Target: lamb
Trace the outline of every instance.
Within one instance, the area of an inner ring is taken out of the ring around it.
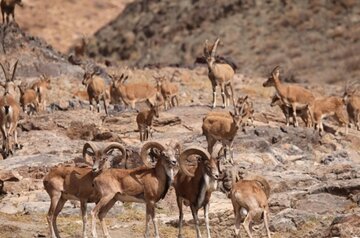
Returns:
[[[2,147],[3,151],[3,154],[5,158],[14,153],[14,147],[10,137],[14,137],[15,143],[15,150],[21,147],[18,142],[17,135],[17,130],[16,130],[19,118],[20,112],[20,106],[14,98],[9,92],[9,88],[5,86],[5,91],[3,96],[0,100],[0,119],[1,131],[3,138],[3,143]],[[2,68],[6,78],[6,86],[9,82],[13,82],[15,75],[18,62],[16,60],[13,70],[11,78],[9,78],[7,73],[1,63],[0,64]]]
[[[26,89],[26,90],[20,85],[18,86],[20,93],[20,104],[24,112],[28,114],[28,115],[32,115],[33,113],[38,111],[39,106],[38,95],[35,90],[31,89]]]
[[[339,123],[340,125],[344,125],[345,127],[345,134],[349,133],[348,132],[348,118],[346,114],[344,106],[344,102],[342,98],[334,96],[329,97],[321,98],[316,99],[310,107],[309,109],[311,113],[311,117],[313,118],[315,124],[315,128],[317,127],[320,134],[324,131],[323,126],[322,119],[328,116],[335,116],[335,118]],[[337,130],[335,134],[339,131]]]
[[[235,115],[229,111],[230,117],[215,116],[210,114],[203,118],[203,126],[202,124],[203,135],[205,135],[208,145],[208,150],[210,154],[213,152],[213,146],[215,145],[216,141],[220,141],[225,149],[225,157],[228,158],[228,150],[230,150],[231,160],[231,164],[232,162],[233,154],[232,150],[233,150],[232,146],[236,134],[241,125],[242,121],[242,117],[239,115]]]
[[[155,216],[155,205],[159,200],[164,198],[173,180],[173,170],[177,163],[176,155],[180,154],[181,146],[177,143],[173,143],[168,146],[164,146],[157,142],[148,142],[141,148],[141,158],[146,166],[128,170],[120,169],[110,169],[102,173],[94,179],[94,189],[99,193],[100,199],[91,213],[92,217],[92,233],[93,237],[97,238],[96,227],[96,216],[100,220],[102,229],[105,237],[110,237],[105,223],[104,218],[116,201],[146,203],[146,222],[145,237],[149,237],[149,223],[152,218],[155,232],[155,237],[159,238],[159,233],[157,224],[157,220]],[[150,153],[157,161],[153,169],[147,158],[149,149]]]
[[[249,119],[252,126],[254,122],[254,110],[253,103],[249,101],[249,97],[247,95],[243,97],[239,97],[236,104],[237,113],[241,116],[242,116],[242,120],[245,125],[250,125],[249,123]]]
[[[217,181],[220,175],[218,166],[217,165],[217,157],[211,156],[207,151],[200,147],[192,146],[182,152],[179,159],[180,170],[175,176],[173,185],[175,189],[177,198],[177,203],[179,210],[179,229],[178,238],[182,237],[183,215],[183,208],[182,210],[183,203],[190,206],[194,221],[195,221],[195,226],[197,237],[200,238],[201,234],[199,227],[198,210],[202,207],[204,208],[204,212],[207,235],[210,238],[209,216],[208,217],[211,193],[217,189]],[[192,173],[187,169],[186,162],[189,156],[199,156],[197,167],[193,173]]]
[[[157,103],[158,93],[156,88],[151,85],[147,83],[137,83],[125,84],[125,82],[129,76],[123,73],[119,77],[116,73],[108,76],[112,79],[112,90],[111,88],[112,95],[117,95],[113,97],[121,98],[124,103],[128,106],[130,105],[132,109],[135,109],[136,102],[141,102],[148,101],[153,104]]]
[[[289,115],[289,111],[288,108],[292,108],[293,112],[294,124],[295,127],[298,127],[298,123],[296,115],[297,109],[301,109],[305,108],[309,106],[314,102],[315,98],[312,93],[308,90],[300,86],[294,85],[285,85],[281,83],[279,78],[280,74],[279,66],[276,66],[273,70],[270,76],[267,81],[263,83],[263,87],[269,87],[274,86],[278,94],[282,101],[286,105],[287,113],[285,114]]]
[[[233,103],[235,109],[235,102],[232,81],[235,72],[231,65],[226,63],[217,63],[215,55],[217,47],[221,39],[217,39],[212,47],[209,46],[206,39],[204,49],[204,54],[208,67],[209,73],[208,71],[208,76],[211,82],[213,91],[213,102],[212,107],[215,108],[216,106],[216,89],[218,85],[220,86],[223,103],[223,109],[227,104],[229,107],[229,99],[231,95]],[[229,88],[231,92],[230,96]]]
[[[250,230],[250,225],[252,221],[259,221],[263,219],[267,233],[268,238],[271,238],[269,227],[268,223],[269,219],[268,215],[269,211],[268,201],[270,194],[270,186],[268,182],[263,177],[259,176],[254,176],[245,180],[241,180],[235,183],[233,178],[233,184],[229,195],[231,199],[234,211],[235,219],[235,232],[237,237],[240,237],[240,225],[241,223],[249,237],[252,237]]]
[[[8,25],[9,21],[9,15],[12,15],[13,21],[15,21],[15,5],[20,5],[18,6],[23,7],[21,0],[1,0],[1,3],[0,3],[2,15],[3,25],[5,22],[5,14],[6,16],[6,22]]]
[[[162,93],[161,94],[165,101],[164,102],[165,110],[172,107],[178,106],[178,100],[177,95],[179,91],[179,88],[177,84],[171,82],[175,75],[175,71],[170,80],[167,80],[167,78],[163,76],[157,77],[154,76],[155,80],[156,78],[157,86],[157,90]]]
[[[46,109],[47,104],[46,100],[47,96],[47,91],[50,90],[51,90],[51,84],[50,86],[51,81],[49,77],[44,74],[43,73],[40,77],[40,80],[36,81],[32,86],[31,88],[37,93],[38,97],[39,108],[41,111],[45,111]]]
[[[157,105],[154,105],[150,104],[150,110],[140,111],[137,116],[136,119],[140,135],[140,141],[142,142],[148,140],[149,135],[149,133],[151,138],[152,136],[152,124],[154,116],[157,118],[159,117],[159,109]]]
[[[358,131],[360,131],[360,96],[356,95],[356,88],[351,88],[353,89],[347,88],[346,89],[343,96],[343,100],[346,106],[350,122],[351,122],[354,124]]]
[[[51,169],[43,180],[44,188],[49,195],[51,200],[50,207],[47,216],[50,232],[52,238],[60,238],[56,222],[57,217],[67,200],[79,200],[81,205],[81,210],[83,225],[83,237],[87,237],[86,230],[87,216],[86,218],[87,203],[93,203],[98,201],[98,196],[94,190],[93,185],[93,180],[105,169],[109,166],[109,160],[107,156],[110,151],[117,149],[121,152],[123,158],[126,154],[124,147],[117,143],[110,143],[104,149],[99,149],[96,144],[90,142],[84,143],[83,152],[83,158],[85,159],[88,154],[94,157],[95,162],[92,167],[59,166]]]
[[[90,111],[94,110],[93,109],[93,101],[95,100],[98,113],[100,112],[100,100],[102,100],[104,104],[104,109],[106,114],[108,114],[107,106],[106,101],[106,97],[107,91],[104,79],[97,75],[95,75],[99,73],[93,66],[91,69],[86,69],[86,71],[83,77],[83,79],[82,84],[86,86],[90,104]]]
[[[293,115],[293,109],[290,107],[286,106],[281,100],[281,99],[278,94],[275,93],[273,97],[272,96],[271,107],[277,106],[275,105],[279,106],[286,118],[286,125],[289,126],[290,122],[290,115]],[[299,115],[304,122],[307,128],[308,127],[312,127],[311,116],[310,116],[308,108],[300,108],[302,109],[297,109],[296,115]],[[295,123],[295,119],[293,119],[293,123]]]

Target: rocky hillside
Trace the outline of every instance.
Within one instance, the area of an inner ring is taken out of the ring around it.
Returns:
[[[238,131],[234,143],[234,164],[243,178],[252,173],[263,176],[270,182],[271,194],[269,199],[270,213],[270,229],[274,238],[341,237],[359,237],[360,189],[360,133],[353,126],[345,136],[342,129],[338,135],[333,134],[338,125],[332,120],[325,120],[325,134],[321,137],[310,128],[304,128],[303,122],[299,128],[286,127],[284,117],[280,109],[269,105],[273,90],[260,86],[266,78],[247,74],[237,73],[234,78],[235,95],[248,95],[254,106],[254,124]],[[84,95],[84,86],[80,84],[84,70],[80,67],[69,64],[65,56],[54,50],[51,45],[22,31],[14,24],[0,28],[1,47],[0,62],[19,60],[17,79],[26,84],[39,78],[40,73],[45,73],[51,77],[51,88],[48,94],[48,109],[30,117],[22,113],[17,130],[20,143],[23,147],[10,157],[0,160],[0,236],[6,238],[49,237],[46,216],[51,201],[43,188],[42,179],[49,169],[60,164],[74,165],[81,160],[82,145],[89,140],[98,143],[119,142],[136,154],[142,146],[135,120],[138,111],[125,109],[123,105],[109,106],[109,115],[89,111],[89,104]],[[175,67],[162,67],[158,69],[131,69],[129,80],[147,81],[155,85],[152,74],[175,75],[174,82],[178,83],[180,106],[167,111],[162,110],[154,122],[154,132],[153,139],[165,143],[175,138],[186,147],[196,145],[206,148],[207,144],[202,132],[202,118],[213,109],[209,107],[212,95],[206,67],[195,67],[191,69]],[[130,238],[143,236],[145,217],[145,204],[116,203],[106,218],[112,237]],[[210,210],[210,221],[212,237],[234,237],[232,204],[225,194],[217,190],[212,194]],[[160,226],[161,237],[176,237],[178,229],[178,213],[174,189],[170,188],[169,193],[158,205],[156,211]],[[80,206],[76,203],[66,203],[58,219],[58,227],[62,237],[82,237]],[[310,81],[307,86],[317,94],[339,94],[343,89],[342,85],[319,85]],[[190,209],[185,207],[184,237],[195,237]],[[254,237],[262,237],[264,233],[263,227],[254,224]],[[146,107],[146,103],[139,103],[136,109],[141,110]],[[141,163],[135,155],[131,160],[137,165]],[[152,2],[148,8],[153,12],[154,6]],[[0,80],[5,80],[1,73]],[[193,1],[195,5],[201,2]]]
[[[105,58],[116,60],[124,60],[133,65],[141,66],[158,63],[166,65],[172,64],[187,65],[192,65],[196,57],[202,55],[203,44],[206,39],[214,42],[217,37],[221,38],[221,43],[218,49],[219,54],[229,56],[238,64],[240,73],[249,74],[265,75],[276,65],[281,65],[286,73],[286,79],[293,81],[322,82],[342,82],[346,80],[359,80],[360,70],[359,42],[360,38],[360,2],[355,0],[348,0],[330,1],[324,0],[292,1],[280,0],[274,1],[252,0],[188,0],[180,1],[165,0],[161,1],[149,1],[148,11],[143,11],[139,0],[128,5],[121,15],[98,31],[92,40],[88,54],[92,57]]]

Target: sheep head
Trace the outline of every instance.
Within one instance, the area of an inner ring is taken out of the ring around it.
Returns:
[[[280,70],[280,66],[276,66],[272,71],[270,75],[270,76],[267,81],[263,83],[263,87],[270,87],[275,86],[275,81],[279,80]]]
[[[198,165],[196,166],[202,166],[204,170],[205,173],[210,177],[216,180],[220,177],[217,159],[211,156],[210,155],[206,150],[201,147],[196,146],[192,146],[192,147],[185,149],[181,154],[179,159],[179,163],[181,171],[186,175],[190,177],[192,177],[196,175],[188,170],[188,158],[191,156],[197,156],[198,160]]]

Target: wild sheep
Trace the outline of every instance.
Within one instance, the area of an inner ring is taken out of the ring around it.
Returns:
[[[38,111],[39,107],[38,95],[35,90],[31,89],[25,89],[23,86],[19,85],[18,86],[20,93],[20,104],[24,112],[28,114],[28,115],[32,115],[33,113]]]
[[[128,170],[122,169],[110,169],[105,171],[95,178],[93,183],[95,190],[100,194],[100,199],[91,213],[92,217],[92,233],[93,237],[97,237],[96,228],[96,216],[100,220],[102,229],[105,237],[110,237],[104,219],[107,213],[112,207],[116,201],[146,203],[146,222],[145,237],[149,237],[149,229],[150,219],[153,223],[155,232],[155,237],[159,238],[159,234],[157,222],[155,215],[155,205],[159,200],[164,198],[168,190],[172,183],[174,174],[173,170],[177,163],[177,154],[180,154],[181,146],[177,143],[168,146],[164,146],[157,142],[148,142],[143,145],[140,155],[143,161],[146,166]],[[148,149],[152,157],[157,160],[154,169],[148,161]]]
[[[38,96],[39,108],[41,111],[45,111],[46,109],[47,104],[46,99],[47,101],[47,91],[50,90],[51,90],[51,84],[50,86],[51,81],[49,77],[44,74],[43,73],[40,77],[40,80],[38,80],[33,84],[31,88],[36,92]]]
[[[349,119],[349,121],[353,123],[357,129],[358,130],[360,131],[360,96],[356,95],[355,94],[357,90],[354,88],[351,89],[347,88],[344,93],[343,98],[345,105],[346,103],[346,108],[348,113]]]
[[[5,14],[6,16],[6,22],[8,25],[9,21],[9,15],[12,15],[13,21],[15,21],[15,5],[18,5],[22,7],[23,5],[21,1],[22,0],[1,0],[1,3],[0,3],[2,15],[3,25],[5,22]]]
[[[340,125],[344,125],[345,127],[345,134],[349,133],[348,132],[348,118],[345,111],[343,98],[332,96],[330,97],[320,98],[316,99],[310,107],[310,112],[312,117],[315,124],[315,128],[317,127],[318,130],[320,134],[324,131],[322,120],[326,117],[329,116],[335,116],[335,118],[339,123]],[[338,131],[337,129],[336,134]]]
[[[297,127],[298,123],[296,115],[297,109],[305,108],[311,105],[315,99],[312,93],[308,90],[300,86],[296,85],[285,85],[281,83],[279,78],[280,74],[279,66],[276,66],[273,70],[270,76],[267,81],[263,83],[263,87],[269,87],[274,86],[283,103],[287,106],[287,115],[289,115],[288,107],[292,108],[294,122],[294,126]]]
[[[119,76],[115,74],[109,75],[112,80],[112,93],[117,97],[121,98],[124,103],[128,106],[130,105],[132,109],[135,109],[136,102],[143,102],[148,100],[150,103],[155,104],[157,100],[158,96],[157,91],[155,87],[147,83],[133,83],[125,84],[125,82],[129,76],[123,73]]]
[[[223,103],[223,108],[227,105],[229,106],[229,101],[230,95],[233,101],[233,105],[235,108],[235,102],[232,81],[235,72],[231,65],[224,63],[216,63],[215,53],[218,45],[221,39],[217,39],[212,47],[208,45],[208,41],[206,39],[204,49],[204,54],[208,67],[209,73],[208,71],[208,76],[211,82],[213,91],[213,103],[212,107],[215,108],[216,106],[216,89],[218,85],[220,86]],[[231,90],[231,96],[229,90],[229,88]]]
[[[140,141],[142,142],[148,140],[149,135],[149,133],[151,138],[152,136],[152,124],[154,116],[157,118],[159,117],[159,109],[157,105],[154,105],[150,104],[150,110],[140,111],[137,116],[136,119],[140,135]]]
[[[99,72],[92,67],[91,69],[86,69],[83,78],[82,84],[86,86],[89,99],[90,107],[90,111],[94,110],[93,109],[93,102],[95,99],[97,110],[99,113],[100,111],[100,100],[102,100],[104,104],[104,109],[106,114],[108,114],[107,106],[106,101],[106,97],[107,91],[104,79],[97,75]]]
[[[239,115],[235,115],[229,111],[231,117],[215,116],[211,115],[211,113],[203,118],[203,122],[202,127],[203,135],[205,135],[208,145],[208,150],[211,155],[213,148],[214,144],[215,146],[216,141],[220,141],[225,149],[225,157],[228,158],[228,150],[230,150],[231,162],[232,164],[233,154],[233,149],[232,145],[236,134],[241,125],[242,121],[242,117]]]
[[[279,106],[285,116],[286,120],[286,125],[289,126],[290,122],[290,115],[293,115],[293,109],[290,107],[286,106],[281,100],[280,96],[277,96],[279,95],[275,93],[273,97],[272,96],[271,107],[278,106]],[[308,127],[312,127],[311,116],[310,116],[308,108],[300,108],[302,109],[297,109],[296,115],[299,115],[304,122],[307,128]],[[293,123],[295,123],[295,119],[293,119]]]
[[[14,136],[15,144],[15,150],[21,147],[17,139],[17,130],[16,130],[19,118],[20,112],[20,107],[18,103],[14,98],[9,92],[9,88],[5,86],[5,91],[4,95],[0,99],[0,119],[1,131],[3,138],[3,144],[2,146],[4,158],[14,153],[13,143],[11,139]],[[13,82],[15,76],[18,60],[14,66],[11,78],[9,77],[2,64],[0,63],[6,78],[6,82]]]
[[[237,113],[242,117],[242,120],[245,125],[250,125],[249,122],[249,120],[252,126],[254,122],[254,109],[253,104],[250,100],[249,102],[249,98],[247,95],[243,97],[239,97],[236,104]]]
[[[270,186],[268,182],[263,177],[259,176],[253,176],[245,180],[241,180],[237,182],[233,181],[232,188],[230,192],[230,196],[232,203],[234,211],[235,219],[235,232],[237,237],[240,237],[240,225],[241,223],[249,237],[252,237],[250,230],[250,225],[252,221],[259,221],[263,219],[267,233],[268,238],[271,238],[268,222],[270,217],[268,216],[269,210],[268,201],[270,194]]]
[[[178,100],[177,95],[179,91],[179,88],[177,84],[171,82],[175,75],[175,73],[171,76],[173,77],[169,80],[164,76],[156,77],[155,75],[154,78],[156,79],[157,85],[157,90],[162,93],[161,94],[165,101],[164,102],[165,110],[172,107],[178,106]]]
[[[86,232],[86,228],[87,218],[86,213],[87,207],[87,203],[92,203],[97,202],[99,198],[93,187],[93,179],[100,174],[102,170],[107,168],[109,165],[108,153],[113,150],[118,149],[122,154],[123,158],[125,155],[125,148],[117,143],[112,143],[101,149],[97,147],[97,145],[91,142],[86,142],[83,148],[83,158],[85,159],[88,154],[94,157],[94,163],[92,167],[58,166],[50,170],[43,180],[44,187],[47,193],[49,194],[51,201],[50,207],[47,216],[47,221],[49,225],[50,233],[52,238],[58,238],[60,237],[56,222],[57,217],[67,200],[79,200],[81,205],[81,210],[83,225],[83,237],[87,237]]]
[[[179,210],[179,229],[178,238],[182,237],[183,215],[183,203],[191,208],[192,215],[195,222],[195,226],[197,237],[200,238],[201,234],[199,227],[198,211],[200,208],[204,208],[204,214],[207,233],[207,237],[210,237],[209,216],[208,218],[211,193],[217,189],[217,181],[220,175],[216,157],[210,155],[207,151],[200,147],[192,146],[181,153],[179,160],[180,170],[175,176],[173,185],[175,189],[177,198],[177,203]],[[194,156],[199,156],[196,170],[192,173],[188,170],[186,164],[187,157]]]

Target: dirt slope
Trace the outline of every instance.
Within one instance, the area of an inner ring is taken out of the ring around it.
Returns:
[[[108,23],[122,11],[126,3],[131,2],[131,0],[107,0],[105,1],[97,0],[23,0],[24,8],[16,7],[16,15],[17,21],[24,30],[35,36],[41,37],[58,50],[64,53],[79,39],[84,35],[88,37],[92,36],[98,29]]]
[[[221,43],[218,49],[219,54],[230,56],[239,66],[239,72],[247,74],[249,73],[263,76],[278,64],[282,66],[289,80],[319,82],[342,82],[346,79],[353,80],[359,80],[360,70],[359,42],[360,38],[360,2],[352,0],[329,1],[325,0],[297,1],[286,1],[206,0],[189,0],[179,1],[165,0],[163,1],[149,1],[149,11],[143,11],[139,1],[130,4],[118,18],[97,32],[94,37],[89,52],[90,56],[124,60],[131,64],[142,66],[155,63],[188,65],[193,63],[196,57],[202,55],[203,44],[206,38],[214,42],[217,37],[221,37]]]

